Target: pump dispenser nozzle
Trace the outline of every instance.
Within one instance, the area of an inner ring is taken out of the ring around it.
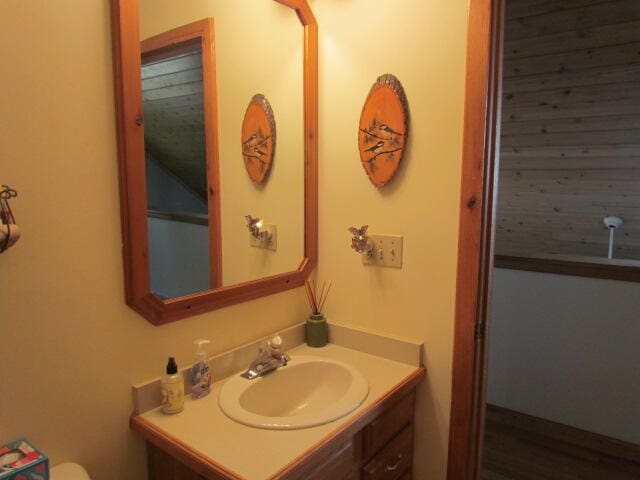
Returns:
[[[169,375],[177,374],[178,370],[177,364],[174,357],[169,357],[168,362],[166,368],[166,373]]]
[[[197,356],[198,360],[205,359],[206,357],[206,353],[204,349],[204,345],[208,345],[212,342],[210,340],[200,339],[194,341],[194,345],[196,345],[196,350],[195,355]]]

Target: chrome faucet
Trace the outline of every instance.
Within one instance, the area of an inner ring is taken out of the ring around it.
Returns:
[[[260,377],[279,368],[287,365],[290,360],[289,356],[281,351],[282,347],[282,340],[280,336],[275,336],[267,341],[267,348],[260,348],[258,357],[253,361],[249,367],[241,376],[250,380]]]

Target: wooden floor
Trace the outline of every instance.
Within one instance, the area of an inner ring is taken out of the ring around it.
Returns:
[[[487,415],[482,480],[640,480],[640,446],[630,444],[555,423],[546,421],[494,406],[488,406]]]

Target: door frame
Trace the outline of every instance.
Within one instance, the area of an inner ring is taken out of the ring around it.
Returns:
[[[504,0],[470,0],[469,5],[462,168],[454,340],[452,390],[447,480],[478,480],[480,472],[484,429],[486,372],[487,360],[486,327],[489,315],[493,263],[498,164],[501,99]]]

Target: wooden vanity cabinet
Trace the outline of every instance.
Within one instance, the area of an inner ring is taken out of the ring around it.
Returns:
[[[330,439],[296,460],[271,479],[276,480],[412,480],[414,427],[415,388],[407,392],[400,391],[378,406],[378,412],[367,418],[367,413],[363,415],[369,422],[359,428],[357,420],[351,425],[341,429]],[[240,480],[236,476],[219,474],[214,475],[207,473],[199,474],[148,441],[147,449],[149,480]],[[356,432],[352,433],[351,427],[356,427]]]
[[[147,453],[148,475],[148,480],[206,480],[206,477],[202,476],[180,462],[152,444],[147,441]]]

